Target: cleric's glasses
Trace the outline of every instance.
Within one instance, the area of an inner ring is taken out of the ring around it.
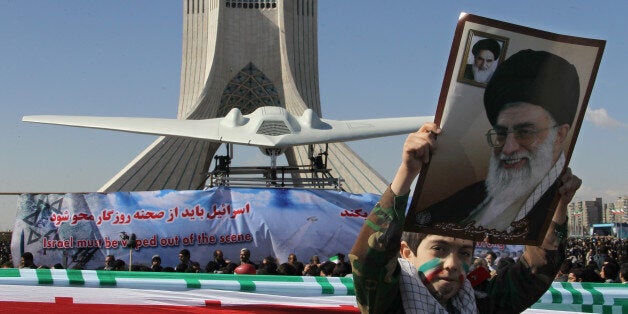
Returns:
[[[557,127],[559,125],[553,125],[555,126],[539,129],[537,129],[525,126],[521,127],[516,127],[511,130],[504,128],[497,128],[489,129],[486,134],[487,141],[490,147],[495,148],[500,148],[504,146],[507,140],[508,134],[512,133],[515,139],[519,145],[526,146],[531,144],[537,140],[537,134],[543,131]]]

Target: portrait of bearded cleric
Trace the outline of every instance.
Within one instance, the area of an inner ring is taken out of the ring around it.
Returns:
[[[566,60],[550,52],[527,49],[517,52],[501,63],[492,76],[483,93],[484,115],[491,127],[484,131],[484,146],[491,152],[485,178],[462,188],[444,199],[429,205],[414,217],[416,225],[443,227],[453,223],[479,234],[521,237],[532,239],[537,237],[543,225],[544,218],[551,210],[559,184],[558,179],[565,168],[564,146],[577,112],[580,94],[580,81],[576,68]]]
[[[508,39],[483,33],[476,31],[470,31],[464,58],[463,57],[464,66],[460,66],[459,81],[461,82],[478,86],[485,87],[500,63],[503,61],[503,56],[506,51],[508,43]]]

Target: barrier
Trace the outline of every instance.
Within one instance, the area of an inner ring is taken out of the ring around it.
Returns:
[[[86,310],[95,313],[116,310],[146,310],[148,306],[152,312],[164,312],[176,309],[181,312],[218,312],[243,313],[247,312],[266,313],[284,313],[288,312],[309,313],[357,313],[352,278],[292,276],[168,273],[101,271],[91,270],[0,269],[0,303],[3,311],[33,309],[43,306],[53,312],[71,309]],[[593,313],[628,313],[628,285],[593,283],[566,283],[554,282],[551,287],[526,313],[561,311]]]
[[[628,284],[585,283],[554,282],[550,288],[531,308],[590,313],[628,313]]]
[[[166,312],[174,310],[181,312],[200,312],[207,311],[213,313],[222,311],[232,313],[284,313],[288,312],[309,313],[358,313],[354,295],[352,278],[292,276],[170,273],[132,272],[120,271],[35,269],[0,269],[0,307],[3,311],[24,313],[24,310],[67,313],[69,309],[85,311],[92,313],[119,311],[137,311]]]

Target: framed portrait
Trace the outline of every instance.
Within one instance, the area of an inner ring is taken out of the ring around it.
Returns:
[[[545,236],[559,199],[560,177],[568,165],[573,151],[605,46],[605,41],[557,34],[468,14],[462,14],[456,28],[434,121],[443,129],[438,138],[438,148],[433,154],[428,165],[423,168],[416,185],[404,226],[404,230],[452,236],[493,243],[539,245]],[[481,83],[465,77],[465,69],[473,57],[474,46],[487,50],[493,54],[495,66],[487,83]]]
[[[480,87],[485,87],[498,65],[504,60],[504,56],[507,52],[508,42],[508,38],[487,33],[471,29],[468,33],[464,54],[459,67],[458,76],[458,81],[464,83],[474,85]]]

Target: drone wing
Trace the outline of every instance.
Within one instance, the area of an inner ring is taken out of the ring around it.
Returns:
[[[113,130],[136,133],[188,137],[223,143],[230,143],[263,147],[273,147],[282,148],[300,145],[349,141],[410,133],[417,130],[423,123],[433,121],[434,116],[373,119],[361,120],[335,120],[321,119],[309,108],[300,116],[294,116],[282,107],[261,107],[248,115],[244,115],[236,108],[232,109],[225,117],[199,120],[166,119],[158,118],[107,117],[71,116],[24,116],[22,121],[30,122]]]

